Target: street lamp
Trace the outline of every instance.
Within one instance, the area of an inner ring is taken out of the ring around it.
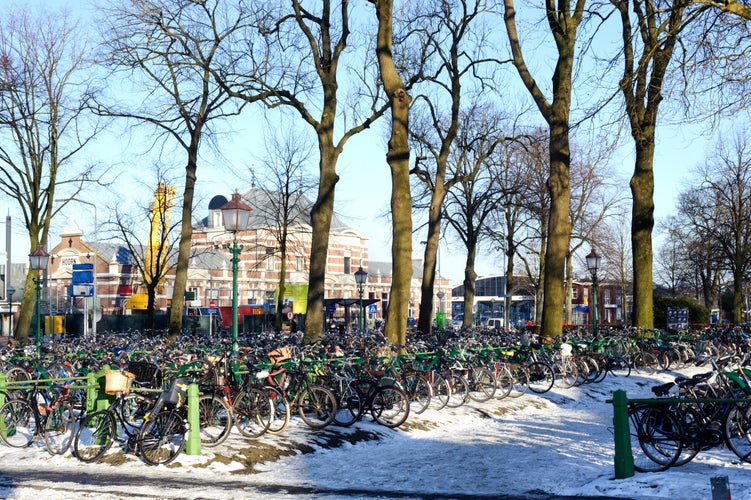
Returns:
[[[41,245],[38,245],[35,251],[29,255],[31,269],[37,272],[37,276],[33,279],[36,289],[36,319],[37,323],[36,340],[36,344],[38,353],[41,353],[42,336],[41,321],[41,311],[40,302],[41,286],[43,279],[39,273],[45,269],[50,255],[45,251]]]
[[[225,229],[233,233],[233,242],[231,246],[228,244],[224,245],[230,252],[232,256],[231,262],[232,266],[233,288],[232,297],[232,353],[236,356],[238,349],[238,272],[239,256],[244,246],[237,244],[237,232],[246,230],[252,208],[242,202],[240,193],[234,192],[231,200],[220,208],[222,215]]]
[[[358,270],[354,273],[356,282],[358,287],[359,299],[359,308],[360,312],[359,325],[359,333],[363,335],[364,327],[363,302],[363,298],[364,286],[367,280],[367,272],[360,266]]]
[[[593,336],[597,336],[598,331],[597,326],[598,319],[597,314],[598,314],[597,303],[597,288],[598,284],[597,279],[597,271],[600,265],[601,257],[592,249],[590,253],[586,256],[587,268],[591,274],[592,280],[592,288],[593,332]]]

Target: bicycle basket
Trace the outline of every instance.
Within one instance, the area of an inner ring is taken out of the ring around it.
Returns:
[[[269,352],[268,356],[271,363],[276,364],[291,359],[291,350],[287,347],[278,348],[273,350]]]
[[[135,375],[132,373],[127,371],[113,370],[109,370],[105,372],[105,393],[111,395],[115,395],[118,393],[128,394],[133,380],[135,379]]]
[[[154,387],[161,387],[162,382],[161,377],[161,371],[158,366],[152,363],[144,361],[130,361],[127,366],[127,370],[135,375],[135,381],[141,384],[148,384]]]

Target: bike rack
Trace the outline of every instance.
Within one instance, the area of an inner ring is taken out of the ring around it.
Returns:
[[[628,404],[673,404],[696,403],[749,403],[749,398],[694,398],[672,397],[640,399],[628,399],[625,390],[616,390],[613,394],[613,398],[605,401],[613,404],[614,441],[615,450],[614,459],[615,479],[624,479],[634,476],[634,464],[631,449],[631,442],[628,413]]]
[[[49,378],[7,383],[7,377],[4,373],[0,373],[0,406],[4,405],[8,390],[21,389],[29,385],[50,384],[56,382],[86,381],[86,385],[70,385],[71,389],[87,389],[87,412],[91,412],[106,409],[115,397],[105,393],[105,372],[110,368],[106,366],[98,372],[92,372],[83,377],[59,378]],[[188,388],[187,402],[188,406],[188,422],[189,430],[185,450],[186,455],[201,455],[200,426],[200,416],[198,406],[198,400],[199,392],[197,384],[190,384]],[[161,389],[145,389],[135,388],[134,391],[141,392],[161,392]],[[0,428],[0,432],[5,432],[5,428]]]

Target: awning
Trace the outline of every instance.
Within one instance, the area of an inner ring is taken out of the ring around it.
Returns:
[[[344,307],[348,307],[352,305],[359,305],[361,299],[357,298],[329,298],[324,300],[324,306],[328,308],[331,305],[340,305]],[[363,298],[362,303],[363,307],[368,306],[377,302],[381,302],[381,299],[369,299]]]

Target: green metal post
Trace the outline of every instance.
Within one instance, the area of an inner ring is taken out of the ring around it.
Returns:
[[[86,393],[86,409],[87,415],[95,411],[95,407],[98,396],[99,391],[98,374],[94,372],[90,372],[86,375],[87,379],[86,386],[87,384]]]
[[[231,247],[228,247],[232,256],[231,262],[232,264],[233,289],[232,294],[232,353],[236,355],[238,351],[238,280],[239,256],[243,248],[242,244],[238,247],[236,233]]]
[[[189,432],[185,450],[187,455],[201,455],[200,420],[198,404],[199,389],[197,384],[190,384],[188,388],[187,402],[188,406],[188,418]]]
[[[613,395],[614,435],[615,454],[614,458],[615,476],[616,479],[623,479],[634,476],[634,462],[631,450],[631,440],[629,427],[628,408],[628,401],[625,390],[616,390]]]
[[[363,300],[363,288],[361,284],[359,287],[359,332],[362,336],[363,333],[364,327]]]
[[[34,278],[33,282],[34,281],[36,289],[36,328],[37,326],[36,335],[36,344],[37,352],[41,355],[42,339],[41,316],[41,306],[40,302],[41,296],[41,285],[42,281],[41,278]]]
[[[593,295],[592,299],[593,313],[593,336],[597,338],[598,332],[598,304],[597,306],[598,288],[597,276],[596,271],[592,273],[592,289]]]

